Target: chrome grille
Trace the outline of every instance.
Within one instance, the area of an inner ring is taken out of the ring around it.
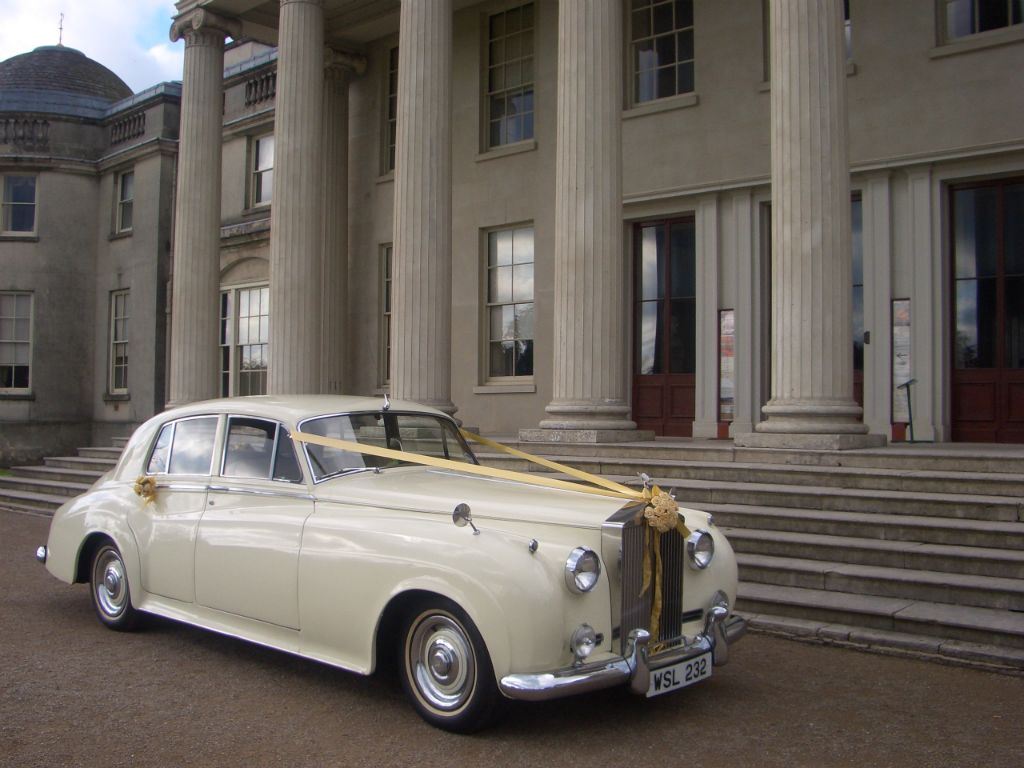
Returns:
[[[643,582],[643,556],[645,533],[644,527],[637,521],[630,521],[622,527],[621,594],[621,621],[619,635],[623,648],[630,631],[637,628],[649,629],[653,586],[641,597],[640,592]],[[683,610],[683,583],[685,564],[685,539],[678,531],[661,535],[660,547],[663,565],[662,606],[658,642],[669,642],[681,636],[684,619]]]

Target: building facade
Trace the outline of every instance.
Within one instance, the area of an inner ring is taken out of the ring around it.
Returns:
[[[170,34],[186,44],[174,216],[166,401],[173,404],[222,395],[295,392],[384,393],[433,404],[486,431],[531,439],[601,441],[668,435],[732,438],[749,445],[839,448],[907,438],[912,411],[915,440],[1024,442],[1024,107],[1017,73],[1024,70],[1024,32],[1020,2],[835,0],[484,0],[181,0]]]
[[[162,84],[135,95],[115,74],[79,52],[63,46],[42,47],[0,63],[0,297],[0,466],[29,460],[123,433],[164,406],[165,390],[167,296],[180,85]]]

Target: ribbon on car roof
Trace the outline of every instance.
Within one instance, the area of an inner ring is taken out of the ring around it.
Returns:
[[[393,460],[412,463],[495,479],[509,480],[546,487],[642,502],[646,505],[640,520],[645,529],[642,596],[653,586],[650,629],[652,638],[657,641],[662,610],[663,572],[660,542],[663,534],[676,530],[685,538],[690,534],[674,498],[655,485],[638,490],[581,470],[506,446],[465,430],[459,430],[465,438],[501,452],[567,475],[586,484],[581,484],[530,473],[482,466],[426,455],[300,432],[292,432],[291,437],[297,443],[306,443]]]

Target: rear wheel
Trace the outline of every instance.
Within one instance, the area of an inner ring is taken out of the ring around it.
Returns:
[[[498,690],[489,656],[478,630],[459,607],[448,601],[439,599],[413,611],[404,625],[400,665],[403,687],[419,714],[429,723],[445,730],[462,733],[474,732],[488,725],[498,713],[503,699]]]
[[[93,605],[99,620],[109,628],[120,631],[129,631],[137,628],[141,620],[141,614],[132,607],[126,568],[119,551],[114,544],[107,542],[99,546],[93,556],[90,582]]]

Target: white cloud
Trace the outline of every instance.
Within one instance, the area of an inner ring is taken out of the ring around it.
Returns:
[[[112,70],[137,92],[163,81],[182,79],[183,42],[172,44],[168,36],[175,5],[168,0],[20,0],[0,0],[0,61],[40,46],[57,44],[60,13],[64,14],[63,44],[82,52]]]

